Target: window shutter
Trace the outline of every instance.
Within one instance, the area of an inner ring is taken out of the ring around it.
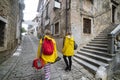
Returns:
[[[59,23],[56,23],[55,26],[55,34],[59,34]]]
[[[91,19],[83,18],[83,33],[85,33],[90,34],[91,32]]]
[[[5,23],[4,22],[0,20],[0,47],[3,47],[4,45],[4,35],[5,27]]]

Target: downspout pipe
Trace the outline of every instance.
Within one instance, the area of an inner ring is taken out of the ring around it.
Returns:
[[[42,17],[41,26],[41,32],[42,34],[41,33],[42,37],[41,35],[42,38],[44,34],[44,30],[43,19],[43,12],[42,10],[42,14],[41,19]]]
[[[66,34],[67,34],[68,22],[67,10],[67,0],[66,1],[66,27],[65,31],[66,29]]]
[[[66,12],[66,35],[69,29],[68,24],[68,11],[70,8],[71,0],[69,0],[69,4],[68,5],[68,0],[66,0],[66,10],[65,8]]]

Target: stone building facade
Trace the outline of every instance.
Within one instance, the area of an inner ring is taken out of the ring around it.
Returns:
[[[67,30],[68,29],[69,31],[70,25],[70,18],[69,20],[70,16],[69,11],[71,9],[68,9],[67,13],[66,11],[66,6],[65,8],[66,0],[58,0],[60,1],[54,0],[39,0],[38,10],[39,14],[39,29],[38,27],[39,31],[39,34],[44,33],[45,28],[46,29],[50,29],[52,34],[53,34],[53,36],[56,40],[57,41],[57,45],[59,45],[58,48],[59,46],[58,50],[61,51],[62,47],[61,42],[62,44],[63,38],[64,37]],[[66,23],[67,21],[67,26],[68,26],[66,29]],[[68,18],[67,20],[66,18],[66,14]],[[69,3],[68,1],[67,3]]]
[[[119,24],[120,22],[120,14],[119,16],[120,10],[119,11],[120,5],[119,6],[120,1],[118,0],[104,0],[100,1],[92,0],[43,0],[39,0],[38,13],[39,11],[39,30],[42,32],[41,30],[43,30],[47,28],[50,29],[53,35],[56,39],[59,46],[59,51],[61,51],[62,47],[61,42],[62,44],[62,40],[65,35],[66,32],[70,30],[71,30],[75,39],[75,40],[80,47],[81,47],[84,45],[97,35],[103,30],[107,27],[111,25],[112,23]],[[56,6],[57,4],[57,8]]]
[[[96,0],[97,1],[93,0],[71,0],[71,13],[70,11],[71,15],[71,30],[72,30],[76,40],[77,40],[80,45],[84,45],[85,44],[97,35],[107,27],[114,23],[117,24],[119,24],[120,23],[119,12],[120,14],[119,9],[120,7],[119,2],[120,4],[119,0],[114,0],[116,1],[110,0],[104,0],[100,1]],[[85,23],[92,25],[88,27],[90,27],[90,33],[88,32],[84,32],[85,28]],[[115,9],[113,8],[115,5]],[[88,19],[88,23],[87,21]]]
[[[23,0],[0,0],[0,63],[1,63],[5,60],[11,56],[15,48],[17,47],[18,43],[20,43],[20,37],[21,33],[20,35],[21,24],[23,19],[23,15],[22,10],[24,9],[24,5]]]
[[[56,40],[57,44],[57,48],[61,53],[63,44],[63,39],[65,35],[68,31],[72,31],[73,36],[79,47],[76,54],[74,56],[74,60],[83,65],[89,69],[93,72],[93,71],[98,72],[96,71],[101,65],[101,64],[97,62],[103,62],[106,66],[106,64],[109,65],[109,67],[107,67],[107,72],[108,80],[111,80],[112,75],[114,71],[114,67],[119,63],[115,60],[119,60],[119,59],[115,53],[115,47],[114,49],[115,43],[115,38],[120,32],[120,26],[116,26],[118,27],[115,29],[113,28],[117,27],[114,25],[120,24],[120,0],[39,0],[38,10],[39,14],[39,32],[40,34],[44,33],[45,28],[46,29],[50,29],[53,36]],[[114,32],[116,33],[111,35],[113,36],[108,36],[109,32],[111,34],[110,30],[113,30],[113,34]],[[106,61],[106,63],[104,61],[105,58],[107,61],[108,57],[108,55],[112,57],[109,57],[109,60],[110,58],[111,62]],[[93,67],[90,66],[84,63],[85,62],[93,66]],[[104,29],[107,32],[105,33],[104,34]],[[104,43],[107,43],[105,44],[106,46],[105,48]],[[89,43],[89,42],[93,42],[94,43]],[[108,30],[105,29],[107,28]],[[102,33],[102,38],[101,36]],[[104,35],[104,40],[103,38]],[[102,44],[100,43],[103,42]],[[105,41],[106,38],[106,42]],[[99,53],[100,51],[100,55]]]

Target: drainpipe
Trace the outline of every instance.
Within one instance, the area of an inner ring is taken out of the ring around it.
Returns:
[[[66,35],[69,28],[68,25],[68,11],[70,8],[71,0],[69,0],[69,4],[68,5],[68,0],[66,0]],[[68,6],[69,6],[69,7],[68,8]]]
[[[66,34],[67,34],[68,22],[67,10],[67,0],[66,1]]]
[[[42,38],[44,34],[44,30],[43,19],[43,12],[42,10],[42,14],[41,19],[42,17],[41,24],[41,33],[42,37],[41,35]]]
[[[43,13],[42,11],[41,20],[41,30],[43,33]]]

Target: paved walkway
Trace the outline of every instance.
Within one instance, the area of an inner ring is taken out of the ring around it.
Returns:
[[[31,36],[25,36],[22,43],[17,49],[15,53],[7,60],[2,64],[0,66],[0,80],[44,80],[44,70],[42,69],[37,71],[33,68],[32,67],[32,62],[35,57],[35,54],[37,50],[38,40]],[[81,66],[77,64],[77,63],[73,61],[73,63],[72,70],[70,72],[66,72],[64,71],[65,65],[64,61],[63,60],[62,58],[61,60],[51,65],[51,79],[49,80],[96,80],[92,77],[94,76],[91,74]],[[59,56],[62,57],[62,55],[59,51]]]

